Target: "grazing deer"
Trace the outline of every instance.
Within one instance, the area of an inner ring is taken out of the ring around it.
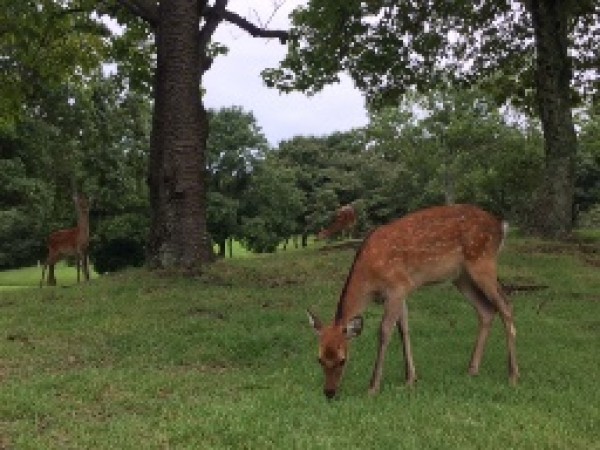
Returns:
[[[54,266],[63,256],[74,255],[77,259],[77,282],[80,283],[80,272],[82,268],[86,281],[89,281],[88,249],[89,241],[89,203],[85,196],[76,193],[73,197],[77,211],[78,219],[77,226],[73,228],[59,230],[49,235],[48,242],[48,255],[42,271],[42,278],[40,282],[40,288],[43,284],[46,270],[48,266],[48,285],[56,285],[56,280],[54,274]]]
[[[333,222],[331,224],[328,228],[321,230],[317,235],[317,240],[325,239],[335,234],[346,231],[350,233],[356,224],[357,218],[355,208],[349,204],[340,207],[336,210]]]
[[[499,312],[505,328],[508,353],[509,381],[514,384],[519,376],[515,344],[516,330],[514,325],[512,308],[497,279],[497,257],[507,230],[507,224],[475,206],[467,205],[451,205],[434,207],[415,212],[374,230],[364,240],[356,255],[339,300],[332,325],[325,325],[308,310],[309,320],[319,338],[319,360],[325,375],[324,394],[330,399],[336,394],[348,356],[349,340],[361,333],[363,326],[362,314],[371,298],[376,295],[384,297],[384,312],[380,327],[379,346],[370,384],[369,393],[376,394],[380,388],[386,349],[394,328],[398,328],[403,347],[407,385],[413,384],[417,379],[410,342],[406,298],[411,292],[424,285],[450,279],[473,305],[479,320],[479,329],[468,372],[472,375],[477,375],[494,316]]]

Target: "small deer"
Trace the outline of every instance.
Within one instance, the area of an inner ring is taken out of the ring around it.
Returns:
[[[77,282],[80,283],[80,272],[83,268],[83,273],[86,281],[89,281],[88,247],[89,245],[89,203],[85,196],[76,193],[73,197],[76,208],[78,217],[77,226],[73,228],[59,230],[51,233],[48,239],[48,255],[42,270],[42,277],[40,283],[41,288],[44,281],[46,268],[48,267],[48,285],[56,285],[56,279],[54,273],[54,267],[57,262],[65,256],[76,256],[77,260]]]
[[[335,212],[334,220],[329,227],[320,231],[317,235],[317,240],[325,239],[338,233],[342,233],[346,231],[350,233],[356,224],[357,218],[356,210],[352,205],[348,204],[340,207]]]
[[[324,395],[331,400],[336,394],[348,356],[350,339],[360,334],[363,327],[362,314],[371,298],[378,296],[384,299],[384,311],[379,332],[379,345],[368,393],[375,394],[380,390],[385,354],[393,329],[397,327],[402,341],[407,385],[413,385],[417,378],[410,342],[406,299],[409,294],[423,285],[451,279],[460,292],[471,302],[478,316],[479,328],[469,367],[469,373],[474,376],[478,373],[485,345],[496,313],[501,316],[505,329],[508,354],[509,381],[515,385],[519,376],[515,343],[516,333],[511,305],[497,279],[497,258],[509,226],[483,210],[471,205],[451,205],[434,207],[415,212],[372,231],[364,240],[356,255],[339,300],[332,325],[324,325],[312,312],[308,311],[309,321],[319,337],[319,362],[325,374]]]

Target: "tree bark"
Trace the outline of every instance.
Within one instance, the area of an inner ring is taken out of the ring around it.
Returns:
[[[212,250],[206,228],[206,194],[204,185],[206,140],[208,133],[208,120],[201,102],[200,92],[201,70],[200,59],[201,55],[198,34],[200,19],[197,0],[173,0],[169,2],[160,2],[159,19],[156,30],[157,66],[155,77],[155,99],[149,163],[149,186],[152,215],[147,254],[149,268],[193,271],[212,258]]]
[[[552,237],[564,236],[572,232],[573,220],[573,208],[575,173],[575,160],[577,143],[572,114],[572,100],[570,87],[573,71],[568,52],[568,25],[570,0],[533,0],[528,3],[532,16],[535,35],[537,58],[536,74],[537,80],[537,99],[543,130],[545,145],[545,181],[538,211],[534,219],[536,231],[545,236]]]

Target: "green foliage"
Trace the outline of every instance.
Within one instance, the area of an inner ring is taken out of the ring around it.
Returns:
[[[113,272],[129,267],[141,267],[145,260],[145,244],[149,229],[149,220],[147,215],[127,213],[108,218],[102,221],[95,232],[94,238],[91,243],[90,258],[94,265],[97,272],[102,273]]]
[[[296,219],[303,206],[304,198],[304,193],[295,186],[295,171],[280,165],[276,159],[266,159],[255,171],[247,191],[244,195],[242,209],[242,225],[240,237],[246,247],[259,253],[275,251],[279,243],[292,236],[296,231]]]
[[[365,146],[364,134],[362,130],[354,130],[346,133],[334,133],[330,136],[320,137],[297,137],[281,142],[274,156],[285,166],[294,168],[296,172],[296,185],[304,194],[305,199],[302,206],[297,212],[295,233],[305,235],[309,233],[316,232],[328,223],[334,210],[341,205],[356,202],[365,194],[364,187],[361,180],[357,175],[361,171]]]
[[[2,59],[0,74],[0,115],[2,122],[9,123],[18,119],[23,109],[22,104],[35,104],[46,89],[53,89],[65,84],[80,85],[90,74],[96,70],[107,55],[106,27],[94,20],[91,14],[83,14],[78,7],[74,10],[65,9],[67,2],[38,1],[18,2],[7,0],[0,0],[0,52]]]
[[[44,229],[39,219],[42,214],[46,197],[44,190],[46,186],[41,180],[28,176],[26,167],[20,157],[16,156],[12,158],[0,158],[0,269],[19,267],[33,263],[41,258],[45,243]],[[0,136],[0,148],[3,140]]]
[[[239,234],[240,210],[240,205],[254,171],[264,157],[267,147],[267,141],[256,121],[252,113],[245,112],[239,107],[222,108],[217,111],[209,111],[210,132],[207,144],[208,192],[207,223],[209,232],[219,247],[219,254],[224,257],[225,251],[225,242],[230,238]]]
[[[534,110],[535,60],[535,39],[531,16],[531,6],[526,2],[499,2],[488,0],[482,2],[437,0],[424,2],[393,2],[348,0],[341,4],[324,0],[312,0],[294,11],[292,18],[294,26],[288,46],[288,53],[279,68],[263,71],[267,83],[285,91],[296,90],[311,93],[321,90],[325,85],[338,81],[340,72],[347,72],[370,100],[378,104],[394,105],[401,94],[413,86],[422,92],[450,84],[463,87],[484,80],[486,87],[500,105],[509,97],[516,104]],[[598,80],[598,66],[594,56],[599,43],[598,36],[590,24],[597,21],[599,4],[597,0],[569,2],[554,10],[564,14],[568,23],[567,39],[574,69],[573,82],[579,95],[591,95]]]
[[[500,277],[506,284],[547,286],[543,289],[513,292],[521,377],[519,385],[511,388],[506,379],[505,338],[500,320],[494,323],[479,377],[471,378],[465,373],[478,323],[470,305],[449,283],[425,288],[409,298],[411,336],[419,382],[413,389],[404,386],[401,351],[396,334],[390,346],[381,394],[370,398],[366,390],[375,355],[381,307],[374,304],[366,311],[364,333],[354,340],[338,400],[327,403],[322,392],[322,373],[316,361],[316,340],[304,312],[308,306],[330,319],[353,257],[353,251],[318,252],[312,250],[219,261],[197,278],[159,277],[140,269],[102,277],[88,284],[63,288],[26,289],[0,293],[0,317],[2,365],[0,398],[1,442],[7,448],[133,449],[188,448],[232,449],[236,448],[297,449],[397,448],[410,449],[552,448],[591,449],[600,441],[600,398],[597,354],[600,280],[597,268],[583,259],[579,245],[509,238],[500,262]]]
[[[147,98],[134,92],[124,92],[115,80],[100,78],[89,79],[86,88],[56,88],[39,94],[39,103],[36,108],[25,108],[14,127],[0,129],[0,145],[2,152],[0,159],[0,213],[3,219],[0,226],[0,267],[7,268],[30,264],[46,256],[46,237],[53,231],[74,226],[76,217],[71,198],[74,190],[79,189],[92,199],[92,234],[104,219],[123,212],[134,211],[147,215],[148,197],[146,183],[147,149],[149,138],[150,104]]]

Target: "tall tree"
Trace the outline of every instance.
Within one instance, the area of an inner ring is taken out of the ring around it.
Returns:
[[[152,214],[148,251],[148,262],[151,268],[168,268],[193,270],[211,258],[212,250],[207,233],[206,217],[205,154],[208,131],[208,118],[202,103],[200,88],[203,74],[211,67],[213,49],[211,42],[214,32],[223,21],[231,22],[256,37],[279,38],[283,43],[287,38],[287,32],[262,29],[226,9],[228,0],[178,0],[151,2],[144,0],[117,0],[118,4],[130,14],[148,23],[155,38],[157,56],[154,83],[154,108],[149,167],[149,183]],[[115,9],[105,8],[105,12],[112,13],[118,18],[122,18]]]
[[[310,0],[307,6],[299,8],[293,16],[295,29],[290,41],[288,55],[279,68],[265,72],[266,80],[285,90],[296,89],[313,92],[338,79],[340,71],[347,71],[373,104],[396,103],[399,96],[412,86],[425,90],[437,85],[453,84],[462,86],[484,81],[500,100],[512,99],[530,107],[541,119],[545,141],[545,184],[539,191],[544,193],[541,203],[544,210],[538,223],[539,232],[548,235],[564,235],[572,228],[576,139],[571,111],[575,98],[596,93],[600,77],[597,52],[600,42],[597,26],[600,16],[600,0],[484,0],[479,2],[436,0],[417,2],[390,2],[385,0],[332,2],[325,0]]]

